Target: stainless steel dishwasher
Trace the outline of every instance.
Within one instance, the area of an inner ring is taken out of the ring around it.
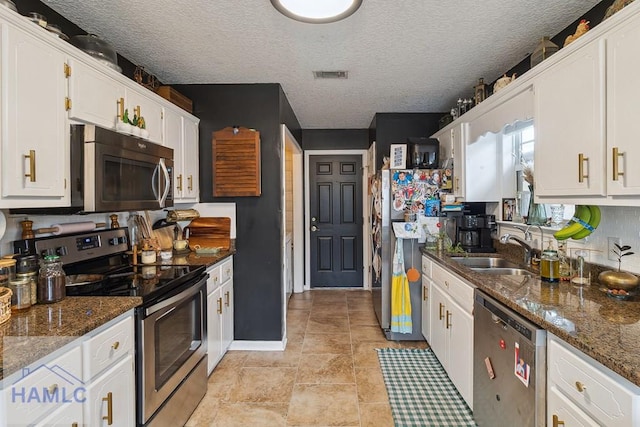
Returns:
[[[474,418],[479,427],[503,425],[507,426],[545,427],[546,365],[546,331],[517,314],[481,291],[476,290],[474,313],[474,361],[473,406]]]

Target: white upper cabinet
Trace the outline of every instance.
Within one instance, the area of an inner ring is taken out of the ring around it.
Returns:
[[[485,136],[480,136],[476,141],[469,141],[469,124],[462,123],[434,136],[439,140],[440,154],[441,160],[450,159],[453,163],[453,175],[452,194],[469,202],[499,201],[501,197],[501,188],[498,181],[500,176],[498,166],[498,141],[493,134]]]
[[[176,153],[179,170],[183,177],[183,192],[177,201],[186,202],[197,202],[199,197],[198,166],[198,119],[147,89],[98,61],[6,8],[0,8],[0,97],[1,101],[0,138],[0,208],[61,207],[70,205],[70,136],[69,123],[94,124],[107,129],[115,129],[118,118],[127,108],[129,118],[144,117],[149,141],[172,146]],[[163,110],[174,112],[169,124],[164,123]]]
[[[441,164],[444,160],[449,159],[453,164],[453,180],[451,192],[457,197],[465,198],[465,178],[464,155],[464,144],[466,127],[466,123],[460,123],[433,136],[439,140],[439,155]]]
[[[132,121],[135,115],[144,118],[146,125],[146,129],[149,133],[148,140],[158,144],[163,144],[163,106],[154,99],[147,95],[144,91],[153,94],[147,89],[141,86],[139,88],[135,88],[126,87],[125,92],[124,104],[128,111],[128,116]]]
[[[625,195],[640,195],[640,169],[637,164],[640,159],[640,136],[637,125],[640,114],[640,106],[637,102],[640,98],[640,75],[638,71],[640,64],[640,58],[638,50],[640,43],[640,17],[636,17],[609,34],[606,41],[607,51],[607,193],[612,196]]]
[[[594,40],[550,67],[535,78],[535,98],[536,102],[535,117],[536,142],[535,149],[535,191],[537,196],[605,196],[604,161],[605,116],[604,103],[604,41]]]
[[[2,91],[1,147],[2,193],[0,204],[1,208],[48,206],[63,206],[69,204],[69,139],[65,105],[66,90],[65,55],[35,37],[20,30],[9,24],[0,21],[1,35]]]
[[[124,88],[122,84],[98,70],[76,59],[70,58],[68,64],[69,114],[70,119],[99,126],[108,129],[114,129],[120,109],[120,103],[124,96]]]
[[[167,108],[164,112],[164,135],[165,145],[174,149],[174,201],[177,203],[194,203],[199,201],[199,183],[198,130],[198,120],[185,114],[180,114],[173,110]]]
[[[635,166],[640,159],[640,147],[636,142],[638,135],[636,123],[640,114],[640,106],[636,101],[640,95],[640,76],[635,72],[640,64],[637,47],[640,42],[640,17],[637,4],[621,13],[604,24],[602,32],[535,77],[536,107],[536,133],[535,164],[540,173],[536,173],[536,195],[546,202],[569,199],[576,203],[586,202],[604,205],[621,205],[638,206],[640,202],[636,196],[640,195],[640,170]]]
[[[194,202],[199,202],[199,128],[198,130],[199,120],[184,116],[183,119],[183,169],[186,180],[186,186],[183,195],[183,200]]]

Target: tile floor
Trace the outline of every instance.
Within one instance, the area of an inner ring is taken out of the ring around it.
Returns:
[[[288,310],[288,345],[284,352],[271,352],[228,351],[210,377],[208,391],[186,426],[254,426],[259,427],[282,426],[394,426],[377,354],[375,348],[426,348],[426,342],[397,342],[387,341],[379,328],[372,305],[371,292],[362,290],[342,290],[328,289],[311,291],[291,296]]]

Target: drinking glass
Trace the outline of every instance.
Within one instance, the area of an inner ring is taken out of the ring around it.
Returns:
[[[550,206],[551,214],[551,220],[552,224],[556,226],[560,226],[563,223],[564,219],[564,205],[562,204],[556,205],[558,204],[555,204]]]

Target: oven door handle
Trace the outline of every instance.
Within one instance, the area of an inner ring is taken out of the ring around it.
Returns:
[[[149,307],[145,309],[145,318],[163,309],[172,305],[176,305],[183,300],[186,300],[195,295],[203,291],[202,286],[206,281],[206,276],[202,279],[201,279],[195,284],[189,287],[183,291],[176,295],[166,300],[160,302]]]

